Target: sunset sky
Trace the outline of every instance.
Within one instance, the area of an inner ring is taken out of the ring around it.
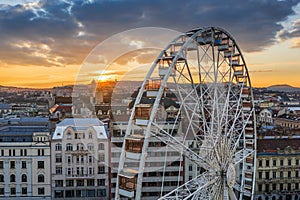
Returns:
[[[196,27],[207,26],[217,26],[226,29],[235,38],[242,50],[249,70],[253,86],[262,87],[277,84],[289,84],[300,88],[300,0],[251,0],[247,1],[231,0],[226,1],[216,0],[191,0],[187,1],[177,0],[57,0],[0,0],[0,85],[9,86],[34,87],[49,87],[72,84],[76,81],[83,68],[88,67],[87,63],[96,65],[100,69],[93,76],[98,76],[98,80],[104,80],[108,78],[120,78],[117,73],[104,67],[98,66],[97,62],[91,62],[94,55],[99,60],[108,59],[97,52],[95,48],[107,56],[113,56],[120,53],[118,44],[121,42],[137,47],[145,44],[129,37],[120,37],[120,33],[135,29],[141,30],[142,27],[161,27],[148,32],[147,38],[153,35],[161,35],[166,30],[171,30],[170,35],[161,40],[159,45],[165,46],[167,41],[171,41],[176,32],[184,32]],[[157,55],[159,51],[150,45],[150,49],[138,53],[133,51],[123,53],[115,63],[115,68],[122,69],[123,73],[130,74],[132,70],[131,65],[142,66],[154,59],[151,55]],[[135,57],[134,62],[131,57]],[[100,73],[104,77],[99,77]],[[135,34],[138,32],[129,32]]]

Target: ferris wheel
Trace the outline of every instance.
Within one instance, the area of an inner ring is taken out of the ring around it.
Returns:
[[[249,74],[241,50],[232,36],[223,29],[215,27],[206,27],[192,30],[181,35],[168,44],[155,60],[135,98],[123,143],[118,171],[115,194],[115,199],[151,199],[151,186],[159,191],[153,199],[209,199],[220,200],[253,199],[255,181],[256,141],[256,127],[252,89]],[[197,166],[196,175],[188,179],[184,177],[184,166],[187,161]],[[170,166],[179,173],[172,173],[178,176],[176,184],[172,183],[167,185]],[[159,164],[151,165],[151,157],[154,151],[161,151],[152,162],[159,162]],[[147,177],[151,171],[155,172],[153,179],[156,183],[144,184],[151,181],[151,177]],[[169,159],[174,155],[167,152],[177,152],[177,159]],[[156,143],[160,145],[152,145]]]

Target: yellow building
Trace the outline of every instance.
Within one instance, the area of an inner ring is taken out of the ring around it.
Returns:
[[[267,136],[261,139],[258,139],[257,144],[257,167],[256,176],[255,199],[260,200],[296,200],[300,199],[300,138],[296,136],[292,137],[283,136],[275,138],[275,136]]]

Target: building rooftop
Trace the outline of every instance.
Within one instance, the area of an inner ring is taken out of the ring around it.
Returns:
[[[276,138],[266,139],[258,139],[257,142],[257,149],[258,153],[263,152],[275,152],[279,149],[281,150],[289,146],[290,147],[293,149],[299,149],[300,145],[300,137],[298,138],[291,138],[285,137],[287,138],[280,138],[274,139]]]
[[[33,140],[32,135],[33,137],[33,133],[38,132],[49,132],[49,130],[47,126],[5,126],[0,128],[0,142],[32,142]]]
[[[75,131],[84,131],[89,129],[92,128],[95,130],[98,139],[107,139],[108,137],[108,130],[107,132],[103,122],[96,118],[65,118],[64,120],[57,124],[55,131],[53,134],[52,139],[62,139],[63,137],[63,135],[66,129],[70,127]]]
[[[6,109],[6,110],[10,109],[10,105],[9,104],[1,103],[0,104],[0,109]]]

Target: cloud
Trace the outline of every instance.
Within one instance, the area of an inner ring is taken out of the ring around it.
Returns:
[[[293,43],[294,43],[292,47],[295,48],[299,48],[300,46],[300,20],[295,21],[292,25],[292,26],[290,30],[283,30],[278,34],[280,39],[284,41],[285,40],[289,39],[293,39]]]
[[[294,13],[293,8],[300,0],[282,1],[272,1],[250,0],[241,2],[237,0],[222,1],[200,0],[183,1],[179,0],[154,0],[150,1],[130,0],[109,1],[105,0],[86,1],[76,0],[59,0],[55,1],[41,0],[39,2],[10,5],[0,4],[0,60],[3,65],[17,64],[22,65],[51,66],[79,65],[93,48],[99,43],[112,35],[129,29],[148,26],[168,28],[183,32],[199,26],[221,26],[230,32],[243,50],[249,52],[260,51],[276,42],[276,34],[283,28],[279,23]],[[299,34],[299,23],[296,22],[294,31],[282,33],[282,38],[295,37]],[[143,41],[133,40],[130,45],[141,46],[146,45]],[[25,45],[30,43],[30,48]]]

